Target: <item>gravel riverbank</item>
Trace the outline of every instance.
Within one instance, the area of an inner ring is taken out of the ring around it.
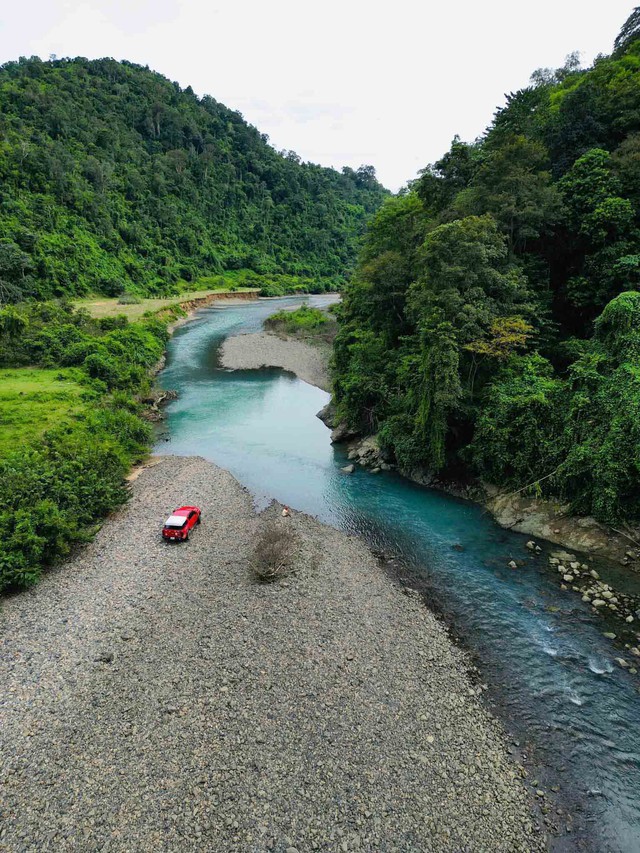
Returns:
[[[265,586],[253,582],[249,566],[254,537],[264,519],[254,513],[250,496],[229,474],[199,458],[166,457],[147,468],[132,483],[132,501],[106,522],[93,543],[31,590],[4,601],[0,618],[2,645],[0,669],[2,771],[0,848],[5,851],[113,851],[202,850],[533,851],[545,847],[534,828],[520,769],[509,759],[500,727],[483,708],[465,671],[463,656],[420,600],[402,594],[362,543],[298,513],[284,520],[275,507],[265,511],[296,531],[300,544],[294,577]],[[203,507],[203,523],[183,545],[164,545],[158,530],[169,509],[186,501]]]
[[[326,391],[331,390],[328,362],[330,347],[326,350],[301,341],[281,338],[273,334],[262,332],[226,338],[222,346],[220,356],[222,366],[231,369],[255,369],[263,367],[278,367],[296,374],[299,378]]]

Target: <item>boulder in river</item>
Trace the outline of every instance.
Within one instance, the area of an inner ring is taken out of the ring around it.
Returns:
[[[344,442],[352,438],[356,435],[356,432],[342,422],[332,430],[331,437],[331,443],[339,443]]]
[[[355,470],[355,466],[354,464],[350,464],[346,466],[345,466],[340,469],[343,472],[347,474],[353,474]]]
[[[316,415],[327,427],[332,428],[336,426],[335,418],[336,416],[335,407],[331,399]]]

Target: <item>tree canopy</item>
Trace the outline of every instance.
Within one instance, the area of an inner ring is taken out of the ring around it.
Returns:
[[[381,441],[404,469],[419,467],[444,475],[464,464],[479,477],[517,490],[530,485],[570,501],[577,510],[607,521],[640,514],[640,312],[640,21],[637,8],[624,26],[612,56],[599,56],[591,68],[581,69],[577,55],[570,56],[562,69],[536,71],[528,88],[509,95],[483,137],[468,145],[456,137],[447,153],[398,196],[385,202],[369,226],[357,271],[346,290],[341,312],[342,327],[335,344],[335,395],[339,415],[355,429],[379,432]]]
[[[354,264],[357,245],[367,220],[388,193],[378,183],[372,166],[337,171],[301,161],[294,152],[276,153],[265,136],[234,112],[207,95],[201,98],[147,68],[112,60],[66,59],[44,62],[35,57],[5,64],[0,71],[0,302],[99,293],[113,296],[129,289],[144,294],[167,292],[175,281],[244,267],[259,273],[281,273],[343,280]]]

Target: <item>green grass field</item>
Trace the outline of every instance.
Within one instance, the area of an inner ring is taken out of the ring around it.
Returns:
[[[45,432],[80,413],[85,405],[82,396],[87,391],[71,378],[72,370],[62,369],[11,368],[0,370],[0,457],[11,451],[31,445]]]
[[[131,321],[139,320],[145,312],[155,312],[172,305],[178,304],[205,297],[214,293],[228,293],[231,299],[235,293],[223,288],[221,289],[188,291],[176,296],[165,298],[152,298],[142,299],[140,303],[128,305],[119,304],[117,298],[93,297],[74,301],[75,307],[86,309],[95,319],[109,316],[124,315]],[[238,292],[250,292],[253,288],[238,288]]]

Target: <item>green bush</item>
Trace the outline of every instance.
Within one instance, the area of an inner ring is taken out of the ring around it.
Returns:
[[[547,476],[557,468],[564,454],[563,429],[568,397],[565,384],[553,376],[553,369],[547,361],[537,354],[526,356],[513,358],[487,389],[484,405],[479,414],[469,455],[478,473],[484,478],[492,482],[521,486]],[[557,484],[552,481],[546,484],[550,488]]]
[[[40,366],[74,366],[73,378],[86,386],[86,397],[92,402],[42,438],[35,447],[26,447],[0,458],[0,589],[28,586],[38,579],[45,568],[66,555],[75,544],[86,540],[99,520],[127,499],[124,477],[131,464],[145,455],[152,437],[151,426],[139,417],[141,407],[135,397],[149,388],[148,370],[161,356],[168,336],[167,325],[182,311],[173,308],[163,311],[162,318],[150,316],[130,325],[125,318],[112,318],[115,322],[97,321],[63,303],[21,305],[0,312],[0,359],[3,364],[28,364]]]
[[[123,480],[131,460],[123,445],[104,429],[90,431],[83,427],[76,427],[67,432],[49,435],[41,448],[24,453],[14,453],[0,460],[0,535],[4,544],[0,556],[0,588],[28,586],[38,580],[44,568],[68,554],[73,545],[86,540],[92,525],[126,500],[127,494]]]
[[[265,327],[282,331],[288,334],[305,333],[311,333],[320,331],[330,323],[327,315],[319,309],[304,305],[293,311],[281,310],[270,316],[265,322]]]
[[[141,298],[132,293],[123,293],[118,299],[118,304],[124,305],[128,305],[141,304],[142,300]]]

